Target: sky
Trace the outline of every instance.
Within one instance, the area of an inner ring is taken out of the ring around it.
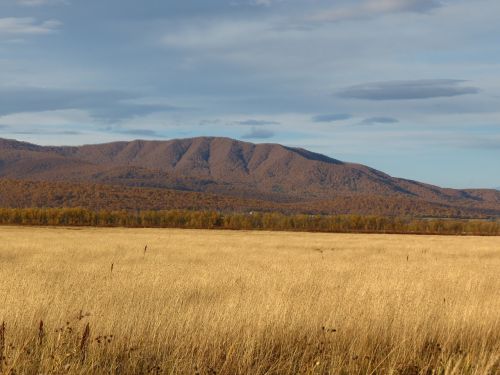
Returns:
[[[342,160],[365,164],[393,175],[453,188],[500,187],[500,0],[80,0],[0,0],[0,137],[48,145],[74,145],[136,139],[165,139],[201,136],[224,136],[257,143],[277,143],[305,148]]]

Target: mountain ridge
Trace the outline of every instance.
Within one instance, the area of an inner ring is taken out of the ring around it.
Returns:
[[[221,137],[198,137],[160,141],[135,140],[78,146],[43,146],[15,140],[0,139],[0,178],[22,180],[104,184],[132,187],[169,189],[213,194],[248,199],[286,203],[327,201],[349,196],[374,196],[388,199],[399,197],[417,199],[427,202],[471,209],[483,209],[500,214],[500,192],[493,189],[456,189],[444,188],[408,179],[394,177],[365,165],[342,161],[303,149],[269,143],[257,144]]]

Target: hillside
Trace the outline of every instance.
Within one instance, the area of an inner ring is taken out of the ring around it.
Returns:
[[[33,197],[52,191],[58,191],[59,196],[72,195],[78,204],[84,204],[82,196],[92,196],[88,204],[95,204],[96,198],[87,192],[101,189],[106,197],[104,206],[113,200],[113,208],[163,208],[182,204],[231,209],[272,209],[314,212],[372,212],[394,214],[403,212],[423,216],[446,212],[459,216],[500,216],[500,192],[496,190],[460,190],[448,189],[390,176],[384,173],[363,165],[344,162],[305,150],[274,144],[255,144],[224,138],[206,137],[165,141],[134,141],[72,147],[45,147],[13,140],[0,139],[0,176],[3,180],[0,204],[12,206],[12,202],[34,200],[32,204],[41,205]],[[49,206],[57,205],[57,199],[52,198],[43,203]],[[23,183],[14,181],[33,181],[28,187]],[[13,198],[17,193],[24,194],[24,198]],[[147,196],[171,197],[153,199]],[[38,180],[46,185],[36,185]],[[64,204],[75,205],[66,200]]]
[[[0,207],[16,208],[37,207],[55,208],[60,207],[83,207],[94,210],[167,210],[171,209],[212,210],[227,212],[247,212],[254,211],[277,212],[288,214],[306,213],[311,214],[349,214],[395,216],[470,217],[480,218],[498,216],[498,210],[472,207],[457,207],[450,205],[428,202],[421,199],[401,196],[387,197],[364,195],[346,195],[322,201],[288,202],[274,202],[266,200],[248,199],[204,193],[155,188],[140,188],[114,185],[16,180],[0,179]]]

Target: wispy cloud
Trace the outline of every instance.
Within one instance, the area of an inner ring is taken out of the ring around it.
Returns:
[[[68,0],[16,0],[16,3],[20,5],[27,6],[36,6],[51,5],[64,4],[68,4]]]
[[[63,110],[82,110],[86,111],[96,118],[109,121],[114,121],[157,112],[167,112],[180,110],[179,107],[160,101],[155,101],[150,98],[143,99],[138,94],[122,91],[89,90],[46,88],[20,87],[22,88],[0,88],[0,115],[5,115],[19,113],[39,112]]]
[[[407,12],[420,13],[428,12],[443,5],[441,1],[437,0],[364,0],[361,4],[324,10],[313,15],[311,19],[315,21],[331,22],[335,22],[354,19],[372,18],[378,16],[386,14]]]
[[[369,83],[352,86],[342,90],[338,93],[339,97],[370,100],[396,100],[425,99],[443,97],[450,97],[471,94],[477,94],[480,89],[473,87],[466,87],[459,85],[465,81],[461,80],[445,79],[436,79],[432,80],[394,81]]]
[[[385,117],[381,116],[379,117],[372,117],[364,119],[364,120],[360,123],[365,125],[384,124],[392,124],[397,123],[400,121],[398,119],[391,117]]]
[[[124,129],[116,131],[117,133],[130,135],[137,136],[151,137],[158,138],[164,138],[164,136],[157,132],[157,131],[149,129]]]
[[[38,128],[49,129],[56,127],[60,128],[69,126],[70,125],[84,124],[93,126],[96,122],[90,117],[86,111],[78,110],[56,110],[54,111],[44,111],[27,113],[18,113],[6,115],[0,115],[0,126],[4,126],[9,128],[22,129],[29,129],[34,127]]]
[[[14,131],[10,132],[10,134],[21,135],[78,135],[82,134],[81,132],[77,131],[68,130],[68,131],[63,130],[61,131],[48,131],[45,129],[41,130],[33,129],[32,130],[28,130]]]
[[[274,3],[281,0],[250,0],[249,3],[250,5],[265,6],[270,6]]]
[[[466,137],[464,136],[457,136],[451,137],[448,141],[452,144],[459,147],[463,148],[467,148],[485,150],[500,150],[500,135],[494,135],[489,137],[477,136],[470,136],[470,135]]]
[[[168,47],[183,49],[203,49],[207,48],[211,50],[227,49],[238,44],[246,44],[255,42],[255,38],[269,37],[271,31],[266,23],[251,21],[224,21],[217,23],[212,23],[208,22],[195,25],[187,25],[182,28],[169,33],[163,36],[161,40],[162,44]]]
[[[21,18],[17,17],[10,17],[6,18],[0,18],[0,35],[4,34],[7,35],[42,35],[54,33],[61,26],[61,22],[56,20],[48,20],[40,22],[34,18],[28,17]]]
[[[266,139],[271,138],[275,136],[274,132],[271,131],[266,129],[258,128],[252,128],[251,131],[243,135],[242,138],[247,139]]]
[[[345,120],[352,118],[353,117],[349,114],[320,114],[322,115],[317,115],[312,118],[312,121],[317,123],[326,122],[333,122]]]
[[[248,119],[250,120],[238,121],[237,121],[233,123],[237,125],[250,126],[255,126],[274,125],[279,125],[280,123],[276,121],[259,120],[253,119]]]

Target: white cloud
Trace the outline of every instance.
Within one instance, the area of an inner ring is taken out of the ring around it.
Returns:
[[[25,6],[35,6],[50,5],[65,4],[69,3],[65,0],[16,0],[17,4]]]
[[[0,125],[7,126],[21,131],[27,127],[30,128],[34,126],[38,128],[55,127],[77,124],[95,124],[95,121],[88,112],[80,110],[53,110],[55,111],[24,112],[0,116]]]
[[[439,0],[367,0],[363,6],[367,9],[376,12],[397,12],[401,11],[418,12],[424,12],[433,9],[442,5]]]
[[[244,139],[267,139],[271,138],[275,136],[274,132],[267,129],[255,128],[254,126],[249,132],[244,134],[242,137]]]
[[[265,6],[269,6],[279,0],[251,0],[250,3],[252,5]]]
[[[437,0],[364,0],[361,4],[340,8],[331,9],[314,14],[310,19],[315,21],[334,22],[353,19],[357,19],[370,18],[386,14],[407,12],[418,13],[425,13],[442,6],[441,1]]]
[[[209,24],[194,26],[190,26],[166,35],[162,39],[162,43],[168,47],[197,49],[200,48],[209,48],[214,49],[223,48],[227,48],[235,44],[247,43],[253,41],[257,36],[262,34],[267,25],[256,22],[239,22],[228,21],[215,24]]]
[[[0,35],[41,35],[54,33],[61,26],[61,22],[54,20],[48,20],[40,22],[33,18],[29,17],[20,18],[12,17],[6,18],[0,18]]]

